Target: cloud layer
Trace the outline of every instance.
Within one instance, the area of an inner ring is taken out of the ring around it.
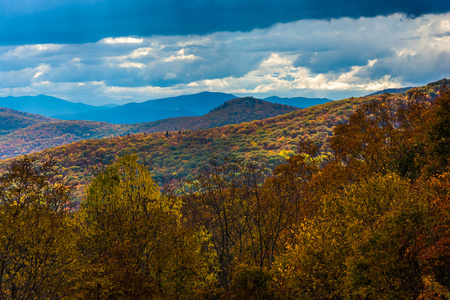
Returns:
[[[219,32],[201,35],[105,37],[93,43],[50,43],[0,47],[0,96],[13,95],[47,94],[70,100],[96,104],[111,102],[140,101],[207,90],[227,92],[242,95],[266,96],[274,94],[285,96],[317,96],[340,98],[387,88],[422,84],[450,76],[450,13],[442,14],[430,14],[415,18],[409,18],[402,14],[385,16],[320,20],[304,20],[277,24],[265,29],[257,29],[247,32]]]
[[[425,14],[450,12],[449,0],[368,0],[360,1],[338,0],[224,0],[196,0],[190,1],[168,0],[54,0],[2,0],[0,4],[0,43],[4,45],[9,44],[78,43],[95,42],[105,37],[169,35],[206,34],[221,31],[249,31],[255,28],[266,28],[276,23],[284,23],[309,19],[327,19],[347,17],[353,18],[383,16],[400,13],[416,17]]]

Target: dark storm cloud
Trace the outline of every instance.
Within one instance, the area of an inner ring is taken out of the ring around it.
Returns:
[[[401,14],[374,17],[344,18],[325,20],[303,20],[287,23],[279,23],[270,27],[243,32],[216,32],[204,35],[172,35],[106,37],[91,43],[51,43],[10,45],[0,46],[0,96],[48,94],[70,100],[94,104],[109,102],[139,101],[204,91],[219,91],[242,95],[269,96],[275,94],[286,96],[329,97],[335,99],[340,96],[365,94],[386,88],[420,85],[449,76],[450,64],[450,13],[425,15],[415,18],[408,18]],[[60,2],[55,0],[55,11]]]
[[[277,23],[284,23],[304,19],[326,19],[346,17],[354,18],[401,13],[413,17],[428,13],[443,13],[450,10],[450,3],[446,0],[372,0],[368,1],[330,0],[282,0],[278,1],[268,0],[194,0],[190,1],[172,0],[71,0],[64,1],[48,0],[0,0],[0,43],[4,45],[44,43],[77,43],[94,42],[105,37],[165,35],[205,34],[220,31],[249,31],[255,28],[265,28]]]

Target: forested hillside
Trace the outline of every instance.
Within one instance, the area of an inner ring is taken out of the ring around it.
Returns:
[[[218,156],[234,154],[249,160],[257,160],[264,167],[272,168],[284,162],[295,153],[299,140],[306,138],[313,138],[324,143],[332,134],[332,128],[340,122],[345,122],[350,114],[364,101],[369,98],[359,99],[354,98],[313,107],[272,118],[252,122],[200,130],[182,130],[171,132],[144,133],[97,140],[86,140],[66,145],[43,150],[34,154],[40,160],[52,157],[56,160],[62,174],[75,184],[81,184],[80,189],[90,181],[92,173],[90,169],[96,165],[109,164],[118,156],[136,153],[142,161],[151,165],[152,173],[159,183],[194,175],[199,166],[204,165],[213,154]]]
[[[37,96],[30,96],[14,97],[10,96],[6,97],[0,97],[0,107],[3,107],[25,112],[42,115],[49,117],[53,117],[58,114],[75,113],[100,110],[105,109],[105,107],[93,106],[81,103],[76,103],[45,95],[39,95]]]
[[[139,131],[148,133],[183,130],[188,130],[205,129],[222,126],[230,124],[237,124],[256,120],[260,120],[298,110],[298,108],[287,105],[272,103],[250,97],[244,97],[230,100],[213,109],[206,115],[197,117],[184,117],[165,119],[153,122],[140,124],[135,124]]]
[[[262,119],[287,113],[298,109],[287,105],[275,104],[252,98],[242,98],[228,101],[204,116],[196,117],[184,117],[165,119],[159,121],[139,124],[112,124],[103,122],[83,121],[60,121],[37,115],[33,115],[14,111],[13,115],[11,110],[3,109],[1,129],[4,135],[0,137],[0,159],[8,158],[40,151],[44,149],[67,144],[82,140],[106,138],[146,132],[159,132],[208,128]]]
[[[270,97],[262,99],[269,102],[274,103],[284,104],[300,108],[304,108],[317,105],[326,103],[332,101],[332,100],[325,98],[316,98],[296,97],[290,98],[284,97],[272,96]]]
[[[156,180],[159,184],[176,179],[192,178],[200,167],[204,165],[212,155],[234,155],[247,161],[257,161],[262,168],[272,169],[297,153],[299,142],[309,139],[313,140],[320,145],[321,152],[325,154],[330,151],[328,140],[332,136],[334,126],[347,122],[348,118],[361,104],[378,99],[387,98],[393,101],[405,101],[410,98],[417,92],[422,92],[429,101],[438,95],[439,91],[449,80],[442,80],[404,94],[380,95],[368,97],[354,98],[332,102],[296,111],[280,116],[246,123],[193,131],[185,130],[147,134],[140,134],[97,140],[87,140],[67,145],[44,150],[34,155],[40,160],[51,157],[57,161],[61,174],[74,184],[79,185],[79,193],[90,180],[92,175],[91,170],[93,166],[111,163],[116,157],[128,154],[137,154],[141,161],[149,165]]]
[[[146,101],[139,103],[129,103],[113,108],[95,112],[90,112],[67,115],[60,115],[55,117],[67,120],[86,120],[106,122],[118,124],[127,124],[156,121],[160,119],[185,116],[194,116],[203,115],[207,113],[212,109],[220,105],[229,100],[237,97],[231,94],[212,92],[203,92],[201,93]]]
[[[22,128],[12,131],[8,134],[0,136],[0,158],[8,158],[40,151],[44,149],[88,139],[96,139],[110,137],[138,132],[133,130],[130,126],[88,121],[55,121],[53,118],[51,122],[44,123],[40,123]]]
[[[341,101],[261,121],[185,133],[151,134],[76,143],[42,152],[34,159],[26,157],[4,163],[5,170],[0,176],[0,264],[2,268],[0,298],[7,299],[352,299],[450,299],[450,128],[450,92],[440,82],[399,95],[387,95]],[[83,203],[74,210],[70,186],[59,174],[71,161],[80,163],[72,173],[87,172],[87,166],[111,159],[109,166],[98,165],[86,191]],[[174,171],[185,164],[170,166],[170,162],[193,160],[199,170],[188,180],[179,181],[172,189],[156,185],[149,170],[162,170],[155,160],[169,152],[163,166]],[[296,151],[283,153],[290,157],[272,170],[264,168],[266,147],[258,137],[272,138],[271,133],[257,130],[274,130],[281,138],[273,152],[295,145]],[[290,126],[314,121],[327,128],[330,117],[345,117],[330,131],[295,134],[297,127],[283,131]],[[136,152],[137,155],[119,157],[126,152]],[[198,154],[205,156],[205,161],[195,161]],[[179,149],[191,149],[182,154]],[[247,147],[246,142],[257,143]]]
[[[23,128],[37,124],[41,124],[54,121],[54,119],[49,118],[39,115],[23,112],[17,111],[12,109],[4,108],[0,108],[0,135],[2,136]]]

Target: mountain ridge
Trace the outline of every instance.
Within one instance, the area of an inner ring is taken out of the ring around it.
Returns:
[[[23,112],[15,110],[8,108],[0,108],[0,135],[7,134],[19,129],[25,128],[32,125],[40,124],[54,121],[54,119],[50,118],[40,115]]]
[[[111,108],[106,110],[68,115],[62,115],[54,116],[66,120],[83,120],[100,121],[118,124],[126,124],[148,122],[155,121],[168,118],[186,116],[194,116],[206,114],[210,110],[229,100],[237,97],[231,94],[212,92],[202,92],[195,94],[178,96],[146,101],[138,103],[134,102],[125,104],[121,106]]]
[[[0,107],[13,109],[19,111],[42,115],[48,117],[52,117],[57,114],[73,112],[80,112],[98,110],[105,109],[100,107],[90,105],[78,102],[77,103],[46,95],[38,95],[36,96],[27,96],[13,97],[15,96],[0,97]]]
[[[297,97],[283,97],[273,96],[261,99],[269,102],[274,103],[284,104],[300,108],[304,108],[309,107],[316,105],[322,104],[333,101],[333,100],[326,98],[317,98]]]
[[[389,93],[403,93],[411,89],[416,88],[414,87],[404,87],[400,88],[396,88],[384,89],[380,91],[375,92],[368,95],[366,96],[371,96],[384,94]]]
[[[282,104],[272,103],[251,97],[244,97],[229,100],[202,116],[193,116],[165,119],[143,124],[136,124],[136,126],[144,128],[143,132],[148,133],[168,131],[205,129],[232,124],[237,124],[250,121],[263,119],[287,113],[293,111],[298,110],[298,108]]]
[[[77,196],[80,197],[85,185],[90,181],[93,175],[88,171],[92,166],[109,164],[117,158],[125,154],[137,154],[141,161],[149,165],[155,179],[160,183],[169,182],[180,179],[195,173],[201,166],[205,165],[212,155],[234,155],[245,160],[252,161],[257,160],[262,168],[273,168],[278,165],[285,162],[287,158],[297,153],[298,144],[306,139],[311,139],[321,146],[321,152],[325,154],[328,150],[327,142],[333,133],[334,126],[341,123],[345,123],[350,115],[362,104],[380,98],[380,94],[376,96],[353,98],[330,102],[266,119],[206,129],[166,132],[132,134],[116,137],[93,140],[86,140],[43,150],[33,154],[38,160],[53,157],[57,162],[58,171],[71,183],[77,185]],[[432,83],[417,89],[430,98],[437,96],[442,86],[450,84],[450,80],[443,80]],[[407,93],[391,95],[392,99],[406,99],[410,96]],[[1,160],[0,169],[10,161]]]
[[[30,153],[61,145],[88,139],[97,139],[124,135],[128,134],[160,132],[167,131],[201,129],[239,123],[278,115],[299,109],[285,105],[270,103],[262,100],[251,98],[238,98],[226,102],[214,110],[202,116],[194,117],[182,117],[166,119],[153,122],[134,124],[115,124],[103,122],[75,120],[69,121],[50,119],[46,123],[30,122],[29,126],[22,126],[13,131],[5,131],[0,138],[0,158],[7,158]],[[28,114],[18,112],[20,114]]]
[[[121,105],[110,104],[99,106],[90,105],[79,102],[73,102],[46,95],[15,97],[11,96],[0,98],[0,107],[10,108],[15,110],[38,114],[53,118],[64,120],[87,120],[92,121],[107,122],[115,124],[129,124],[149,122],[170,118],[186,116],[201,116],[208,113],[211,110],[231,99],[240,98],[231,94],[205,91],[200,93],[194,94],[177,96],[145,101],[140,103],[132,102]],[[285,104],[295,107],[302,108],[325,103],[333,100],[322,98],[314,98],[298,97],[290,98],[273,96],[261,100],[273,103]]]

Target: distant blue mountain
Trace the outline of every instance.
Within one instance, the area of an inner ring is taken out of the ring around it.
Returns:
[[[55,118],[63,120],[83,120],[105,122],[116,124],[125,124],[144,123],[163,119],[188,116],[196,116],[196,114],[190,111],[184,110],[154,110],[141,108],[143,109],[122,109],[118,110],[114,109],[110,109],[67,115],[56,115]]]
[[[212,109],[217,107],[227,101],[238,97],[230,94],[215,92],[202,92],[197,94],[185,95],[160,99],[156,100],[151,100],[139,103],[129,103],[114,109],[121,110],[141,109],[154,110],[187,110],[192,112],[197,115],[202,115],[208,113]]]
[[[54,115],[65,114],[69,114],[85,112],[106,109],[102,107],[93,106],[81,103],[76,103],[45,95],[40,95],[36,96],[29,96],[15,97],[11,96],[5,97],[0,97],[0,107],[8,108],[20,111],[42,115],[49,117],[53,117]]]
[[[187,95],[147,101],[139,103],[129,103],[121,106],[99,111],[73,114],[69,115],[56,115],[53,117],[65,120],[83,120],[100,121],[118,124],[124,124],[148,122],[169,118],[185,116],[196,116],[203,115],[227,101],[238,97],[231,94],[211,92],[203,92],[197,94]]]
[[[283,104],[292,106],[300,108],[304,108],[313,106],[333,101],[331,99],[323,98],[314,98],[298,97],[288,98],[286,97],[282,98],[277,96],[274,96],[262,99],[268,102]]]
[[[99,107],[103,109],[109,108],[112,108],[120,106],[120,105],[112,103],[107,103],[109,104],[105,104],[100,106]]]
[[[398,88],[386,89],[372,93],[368,95],[366,95],[366,97],[371,96],[384,94],[388,93],[390,94],[399,93],[403,93],[410,89],[415,88],[413,87],[405,87],[401,88]]]
[[[83,120],[107,122],[117,124],[126,124],[150,122],[163,119],[187,116],[202,116],[229,100],[238,98],[231,94],[212,92],[203,92],[196,94],[179,96],[147,101],[139,103],[134,102],[119,106],[113,104],[101,106],[94,106],[81,103],[75,103],[46,95],[15,97],[0,97],[0,107],[13,109],[24,112],[32,113],[54,118],[65,120]],[[303,108],[325,103],[332,100],[323,98],[306,98],[302,97],[290,98],[282,98],[275,96],[263,99],[268,102],[288,105],[300,108]]]

